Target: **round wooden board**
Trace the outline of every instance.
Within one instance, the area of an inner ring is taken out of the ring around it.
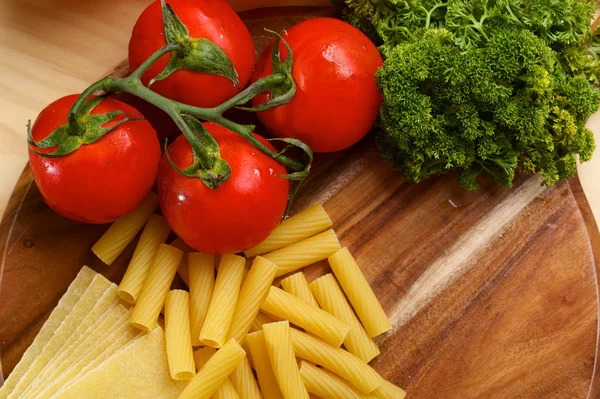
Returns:
[[[370,137],[352,148],[336,154],[318,155],[310,177],[303,185],[294,205],[296,211],[316,202],[324,204],[342,244],[351,250],[393,322],[393,331],[377,339],[383,352],[372,364],[382,375],[406,389],[408,398],[574,398],[599,397],[594,374],[597,351],[598,322],[597,263],[600,258],[600,235],[577,178],[550,188],[542,188],[537,177],[519,177],[511,191],[485,180],[480,191],[468,192],[458,186],[451,175],[416,184],[408,183],[378,155]],[[118,283],[136,243],[132,243],[111,267],[104,266],[89,249],[107,227],[77,224],[52,212],[43,202],[27,167],[15,188],[0,227],[0,361],[6,376],[13,368],[83,263]],[[255,37],[261,36],[263,27],[280,30],[304,18],[330,12],[321,10],[289,9],[275,15],[266,11],[248,13],[244,16]],[[325,261],[305,269],[309,281],[329,270]]]

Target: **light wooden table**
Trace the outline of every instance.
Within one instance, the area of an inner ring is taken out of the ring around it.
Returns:
[[[90,0],[0,0],[0,215],[4,210],[13,187],[27,160],[26,132],[25,127],[28,119],[34,119],[42,108],[55,99],[67,94],[80,92],[90,83],[101,77],[126,58],[128,42],[132,27],[137,17],[151,0],[94,1]],[[600,149],[592,161],[581,166],[579,171],[581,180],[597,221],[600,219]],[[277,0],[229,0],[239,10],[271,5]],[[590,119],[589,126],[595,131],[597,143],[600,148],[600,113]],[[296,4],[315,4],[315,0],[284,0],[279,3]],[[328,0],[316,0],[317,3],[326,4]]]

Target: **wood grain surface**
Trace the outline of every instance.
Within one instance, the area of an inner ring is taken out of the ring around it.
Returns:
[[[600,235],[578,179],[545,189],[536,176],[519,176],[512,190],[503,189],[491,181],[484,181],[480,191],[468,192],[457,185],[453,174],[418,184],[408,183],[378,155],[370,137],[352,148],[340,153],[316,156],[314,168],[293,204],[296,211],[316,202],[323,203],[334,222],[334,228],[344,246],[349,247],[393,322],[394,331],[378,338],[383,353],[372,363],[383,375],[407,390],[409,398],[576,398],[597,397],[598,389],[594,373],[597,350],[598,321],[597,270]],[[52,212],[43,202],[27,168],[14,190],[0,228],[0,354],[5,375],[10,372],[83,263],[119,282],[136,242],[132,243],[110,268],[103,265],[88,249],[107,227],[76,224]],[[247,16],[248,25],[255,36],[265,25],[275,30],[321,11],[289,10],[287,16],[273,19],[256,12]],[[329,270],[326,261],[306,268],[309,281]]]

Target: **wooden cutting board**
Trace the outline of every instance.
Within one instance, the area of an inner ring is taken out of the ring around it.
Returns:
[[[294,203],[295,211],[319,201],[330,214],[341,243],[352,251],[393,323],[394,331],[378,338],[382,353],[372,364],[382,375],[406,389],[410,398],[574,398],[599,397],[594,374],[597,349],[598,324],[597,263],[600,259],[600,235],[577,178],[550,188],[541,187],[538,176],[520,176],[509,191],[486,179],[480,191],[468,192],[457,185],[453,174],[418,184],[408,183],[379,156],[370,136],[352,148],[336,154],[317,155],[313,169]],[[0,227],[0,342],[1,364],[5,375],[9,374],[83,263],[119,282],[136,242],[132,243],[111,267],[104,266],[89,249],[107,227],[77,224],[52,212],[44,203],[26,167],[15,189]],[[304,18],[330,12],[311,9],[288,9],[282,14],[254,12],[244,16],[260,47],[266,42],[262,27],[281,30]],[[310,281],[328,270],[325,262],[305,269]]]

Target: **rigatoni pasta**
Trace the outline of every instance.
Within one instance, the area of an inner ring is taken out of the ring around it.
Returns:
[[[333,347],[326,342],[320,339],[300,331],[293,328],[291,329],[292,343],[296,356],[322,366],[338,375],[349,382],[361,392],[366,395],[371,392],[382,384],[383,378],[372,368],[369,365],[350,353],[340,348]]]
[[[196,367],[196,371],[199,372],[202,367],[207,363],[211,356],[215,354],[217,350],[216,348],[208,347],[201,347],[193,352],[194,359]]]
[[[254,332],[262,330],[263,325],[266,324],[271,323],[277,321],[261,312],[259,312],[256,316],[252,322],[250,330],[250,332]]]
[[[189,279],[189,273],[188,256],[183,256],[177,271],[177,273],[181,279],[182,279],[186,286],[190,286]],[[185,253],[195,252],[196,251],[186,244],[182,239],[178,237],[172,241],[169,245],[179,249]]]
[[[347,324],[323,310],[312,306],[296,297],[276,287],[272,286],[269,291],[269,293],[261,308],[268,313],[289,321],[311,333],[325,340],[334,346],[339,347],[342,343],[349,332],[350,328]]]
[[[143,396],[152,396],[149,391],[172,393],[161,395],[172,397],[181,394],[179,398],[252,399],[370,398],[403,398],[406,392],[383,379],[368,363],[380,352],[359,319],[374,331],[380,331],[388,320],[364,277],[347,249],[339,250],[339,243],[332,229],[261,256],[248,259],[233,255],[223,255],[215,278],[215,256],[194,252],[179,239],[174,241],[180,248],[164,244],[170,230],[161,216],[151,215],[144,229],[117,296],[117,286],[104,289],[97,275],[81,298],[87,303],[77,304],[44,348],[9,398],[20,396],[47,398],[76,391],[79,398],[88,387],[79,385],[80,378],[102,395],[100,378],[86,380],[88,372],[105,362],[137,336],[156,336],[152,342],[161,344],[159,349],[152,347],[154,358],[141,348],[132,354],[152,359],[152,365],[159,366],[145,376],[156,376],[156,387],[129,383],[124,387],[131,397],[143,391]],[[301,271],[280,281],[283,289],[273,286],[275,277],[327,257],[341,283],[342,288],[331,273],[309,284]],[[278,245],[284,240],[315,232],[300,217],[279,231],[280,237],[254,249],[259,252]],[[332,224],[321,206],[315,206],[304,213],[319,220],[323,229]],[[169,290],[174,276],[179,270],[191,291]],[[119,296],[137,304],[128,313],[120,304]],[[140,364],[124,358],[130,370]],[[146,331],[154,329],[157,323],[161,326],[148,334],[139,333],[138,328]],[[88,301],[99,296],[98,303],[91,307]],[[193,352],[193,345],[210,345]],[[303,328],[306,333],[290,327],[290,323]],[[370,317],[366,312],[374,310],[379,314]],[[88,352],[91,343],[100,344]],[[158,319],[162,308],[166,317]],[[356,307],[359,317],[355,315],[352,306]],[[343,343],[348,351],[338,347]],[[183,383],[172,380],[192,380]],[[256,369],[257,384],[252,368]]]
[[[251,353],[254,366],[257,376],[259,385],[264,399],[283,399],[283,395],[280,389],[271,365],[264,336],[264,331],[261,330],[247,335],[245,341],[249,348]]]
[[[340,287],[332,274],[328,274],[314,281],[310,284],[310,288],[316,297],[322,309],[323,309],[342,320],[352,328],[343,343],[347,350],[367,363],[377,356],[380,352],[376,344],[369,337],[360,322],[355,315],[351,307],[348,303]]]
[[[135,304],[143,286],[153,260],[160,244],[165,242],[170,232],[170,229],[164,218],[160,215],[152,214],[146,223],[125,274],[119,285],[119,296],[125,301],[129,303]]]
[[[406,396],[406,392],[402,389],[388,381],[384,380],[380,386],[374,390],[371,394],[372,397],[382,399],[402,399]]]
[[[265,324],[263,327],[264,337],[271,365],[281,391],[285,399],[309,399],[308,392],[302,381],[292,346],[289,321],[282,321],[280,322]]]
[[[200,346],[201,342],[199,338],[206,316],[214,288],[215,279],[214,274],[214,255],[196,252],[188,253],[189,277],[190,307],[190,321],[192,336],[192,346]]]
[[[211,399],[239,399],[240,397],[234,387],[230,379],[229,378],[224,380],[222,384],[218,388],[213,395]],[[194,357],[196,364],[197,370],[200,371],[200,370],[216,352],[218,350],[216,348],[208,347],[203,347],[194,352]]]
[[[226,341],[233,317],[241,284],[245,266],[245,259],[235,255],[222,255],[213,292],[203,327],[199,337],[200,341],[206,345],[218,348],[222,346]]]
[[[299,272],[289,276],[281,281],[281,285],[285,291],[314,306],[319,307],[318,303],[310,289],[306,278],[302,272]]]
[[[249,363],[251,368],[254,369],[254,363],[253,361],[251,352],[247,342],[244,340],[243,344],[241,345],[244,350],[246,353],[246,357]]]
[[[92,250],[96,255],[100,259],[107,265],[111,265],[133,239],[142,228],[152,213],[158,205],[158,196],[152,192],[149,192],[145,199],[132,211],[116,220],[92,247]]]
[[[179,399],[207,399],[211,397],[235,369],[237,368],[244,357],[245,353],[241,346],[234,340],[230,340],[207,361],[200,369],[179,397]]]
[[[264,255],[262,256],[274,263],[278,266],[276,277],[278,277],[297,270],[324,259],[330,256],[340,249],[340,244],[334,231],[331,229],[296,243]]]
[[[239,396],[244,399],[263,399],[253,373],[251,367],[248,357],[248,353],[246,351],[246,356],[232,373],[229,378]]]
[[[174,277],[183,254],[183,252],[178,249],[166,244],[160,244],[137,302],[132,313],[131,323],[138,328],[144,331],[150,331],[156,326],[159,315],[163,306],[171,284]]]
[[[326,370],[317,367],[303,360],[300,365],[300,374],[306,388],[309,392],[318,396],[324,399],[337,399],[341,398],[348,399],[362,399],[371,398],[371,396],[364,395],[348,383],[338,376]]]
[[[336,277],[370,337],[374,337],[383,333],[391,329],[391,324],[381,305],[365,277],[354,259],[347,248],[343,248],[329,258],[329,263]]]
[[[181,290],[173,290],[168,293],[165,304],[165,333],[168,363],[171,376],[174,380],[186,380],[192,378],[195,374],[195,366],[192,347],[189,310],[190,306],[189,296],[188,292]]]
[[[229,379],[227,379],[221,385],[217,391],[213,394],[212,399],[241,399],[240,395],[236,391],[233,385]]]
[[[241,287],[229,332],[228,337],[235,339],[238,343],[243,341],[268,294],[270,286],[273,282],[277,269],[277,265],[259,256],[256,257],[248,274]]]
[[[245,252],[246,257],[251,257],[264,254],[284,247],[293,244],[310,237],[332,226],[332,222],[327,213],[320,204],[314,204],[301,212],[281,222],[263,242],[255,247]]]

